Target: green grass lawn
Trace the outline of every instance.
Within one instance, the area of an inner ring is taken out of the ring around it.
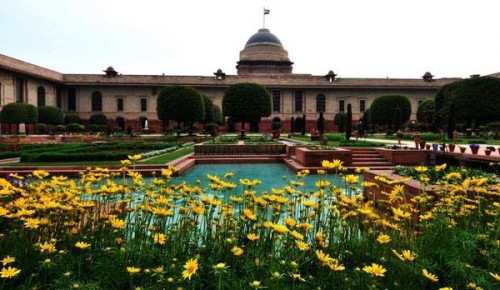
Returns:
[[[72,166],[93,167],[97,167],[116,166],[121,164],[120,161],[84,161],[80,162],[24,162],[5,164],[1,166],[8,166],[12,167],[31,166]],[[136,164],[141,165],[141,164],[148,165],[154,165],[156,164],[161,165],[193,152],[195,147],[190,146],[188,147],[183,147],[178,150],[149,158],[143,161],[140,161]]]

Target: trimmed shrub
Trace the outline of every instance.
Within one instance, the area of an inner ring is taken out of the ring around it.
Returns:
[[[66,125],[66,131],[69,132],[82,132],[86,129],[85,128],[84,126],[77,123],[70,123]]]
[[[64,119],[63,114],[60,108],[49,106],[43,106],[37,108],[38,112],[38,122],[41,123],[49,125],[59,125],[64,123]]]
[[[78,115],[74,114],[67,114],[64,118],[64,124],[79,124],[81,123],[81,119]]]
[[[36,124],[38,120],[38,112],[37,108],[33,105],[24,103],[9,103],[3,107],[1,115],[0,114],[1,118],[0,122],[6,124],[19,124],[23,123],[28,124]]]
[[[39,134],[47,134],[48,132],[48,126],[46,124],[42,123],[37,123],[35,129],[36,129],[36,133]]]
[[[106,126],[108,125],[108,121],[107,117],[103,114],[102,113],[92,114],[89,120],[89,124],[92,125],[97,125]]]

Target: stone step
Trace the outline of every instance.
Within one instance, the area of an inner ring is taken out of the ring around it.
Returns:
[[[359,162],[352,162],[352,166],[366,167],[379,166],[392,166],[392,164],[390,162],[386,161],[361,161]]]
[[[381,156],[375,157],[354,157],[353,155],[352,162],[358,162],[365,161],[367,162],[372,161],[376,162],[379,161],[383,161],[388,162],[385,158]]]

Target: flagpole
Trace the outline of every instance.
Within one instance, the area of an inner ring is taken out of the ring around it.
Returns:
[[[263,28],[265,28],[265,20],[266,12],[265,14],[265,9],[264,7],[263,20]]]

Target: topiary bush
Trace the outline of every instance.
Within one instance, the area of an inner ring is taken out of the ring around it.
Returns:
[[[37,125],[36,123],[35,129],[37,134],[47,134],[48,132],[48,126],[46,124],[42,123],[38,123]]]
[[[83,132],[85,129],[86,128],[82,125],[77,123],[70,123],[66,125],[65,128],[67,132]]]
[[[49,106],[43,106],[37,108],[38,112],[38,122],[41,123],[49,125],[59,125],[64,123],[64,119],[63,114],[60,108]]]
[[[74,114],[67,114],[64,118],[64,124],[71,124],[76,123],[74,124],[79,124],[81,123],[81,119],[78,115]]]
[[[98,114],[93,114],[89,119],[89,124],[92,125],[96,125],[107,126],[108,124],[108,119],[105,115],[101,113],[96,113]]]

